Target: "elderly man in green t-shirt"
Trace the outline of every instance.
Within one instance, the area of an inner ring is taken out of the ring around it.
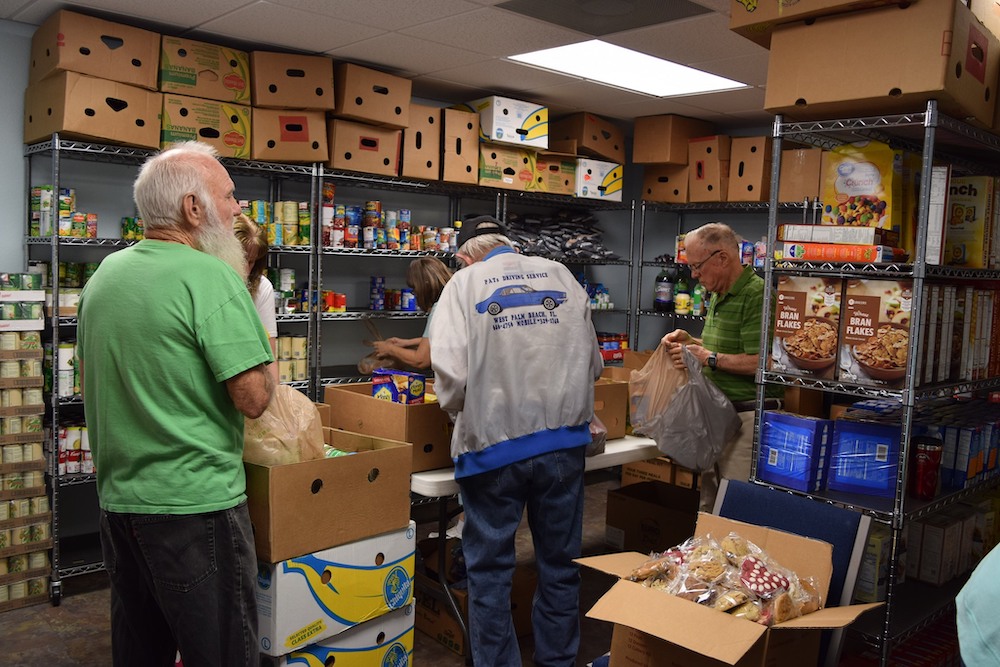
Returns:
[[[742,265],[739,239],[729,226],[719,223],[709,223],[685,234],[685,248],[691,273],[712,295],[701,338],[696,338],[683,329],[677,329],[663,336],[661,344],[667,345],[675,364],[680,368],[684,368],[681,352],[685,344],[702,365],[704,374],[714,382],[734,404],[741,418],[742,429],[726,446],[714,470],[702,474],[700,503],[702,511],[712,512],[720,478],[747,480],[750,476],[754,427],[756,390],[754,377],[760,361],[760,339],[763,304],[764,282],[751,267]],[[769,387],[765,409],[775,409],[781,405],[776,397],[781,395],[781,387]]]

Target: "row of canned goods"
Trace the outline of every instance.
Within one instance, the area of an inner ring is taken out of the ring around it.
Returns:
[[[309,364],[307,359],[278,359],[277,364],[279,382],[285,383],[294,382],[301,382],[306,380],[308,376],[308,368]]]
[[[13,472],[0,474],[0,489],[7,491],[19,491],[29,489],[44,489],[44,472],[40,470],[35,471]]]
[[[40,331],[5,331],[0,333],[0,350],[6,351],[29,350],[37,350],[42,348]]]
[[[82,288],[94,274],[99,266],[99,262],[87,262],[83,263],[71,262],[64,262],[60,261],[58,267],[59,272],[58,277],[58,283],[61,288]]]
[[[13,574],[48,568],[50,563],[47,551],[42,550],[23,554],[19,554],[5,558],[0,558],[0,575]]]
[[[43,388],[7,388],[0,390],[0,407],[5,408],[15,408],[37,406],[44,409]]]
[[[60,475],[67,474],[93,474],[95,470],[90,447],[87,427],[83,425],[63,425],[58,430],[58,470]]]
[[[277,360],[307,359],[307,337],[303,336],[277,336]]]
[[[0,586],[0,603],[16,601],[25,598],[39,597],[48,595],[48,578],[43,576]]]
[[[36,320],[44,318],[43,302],[39,301],[5,301],[0,303],[0,321],[27,320]]]
[[[33,443],[13,444],[3,445],[0,449],[0,461],[5,464],[30,462],[42,460],[44,457],[43,447],[41,442],[31,442]]]
[[[11,547],[40,542],[50,539],[51,535],[50,525],[46,522],[42,522],[8,529],[0,528],[0,550]]]
[[[25,378],[29,378],[42,377],[43,363],[41,359],[18,359],[14,360],[0,360],[0,379]]]
[[[42,433],[42,415],[29,415],[27,416],[12,416],[0,417],[0,435],[14,435]]]
[[[4,521],[12,519],[25,518],[48,513],[50,508],[48,495],[40,495],[27,498],[19,498],[6,501],[0,500],[0,521]],[[0,565],[2,565],[2,559],[0,559]],[[0,574],[6,573],[0,570]]]
[[[409,288],[398,289],[385,287],[385,276],[371,276],[370,281],[370,310],[417,311],[417,306],[413,289]]]
[[[24,272],[22,273],[0,273],[0,290],[7,291],[32,290],[38,290],[43,288],[43,277],[41,273],[33,272]]]

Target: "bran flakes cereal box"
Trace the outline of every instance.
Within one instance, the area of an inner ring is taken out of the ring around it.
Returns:
[[[833,379],[837,358],[841,301],[842,279],[834,277],[802,276],[781,275],[778,279],[770,363],[770,369],[779,373],[825,379]]]
[[[912,281],[904,280],[850,279],[845,286],[841,309],[840,354],[836,377],[839,382],[896,389],[903,387],[906,372],[912,300]]]
[[[902,230],[903,152],[881,142],[866,141],[841,145],[832,150],[827,158],[821,193],[823,205],[821,224],[832,225],[863,226]]]

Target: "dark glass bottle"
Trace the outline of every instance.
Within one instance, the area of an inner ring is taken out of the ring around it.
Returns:
[[[655,284],[654,305],[654,310],[658,312],[674,312],[674,295],[678,272],[677,265],[671,262],[664,266],[657,276]]]

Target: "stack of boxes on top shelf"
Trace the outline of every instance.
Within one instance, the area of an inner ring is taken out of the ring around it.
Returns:
[[[38,274],[0,273],[0,611],[47,601],[50,570],[48,550],[52,545],[50,529],[51,515],[44,477],[47,465],[42,443],[44,439],[42,416],[44,412],[41,331],[45,327],[42,312],[44,297]]]
[[[410,520],[409,484],[411,446],[407,443],[330,428],[329,407],[318,403],[325,443],[344,455],[271,467],[246,462],[248,504],[259,562],[256,589],[262,662],[275,667],[299,663],[323,665],[358,660],[368,664],[406,664],[412,660],[414,619],[413,588],[416,529]]]

